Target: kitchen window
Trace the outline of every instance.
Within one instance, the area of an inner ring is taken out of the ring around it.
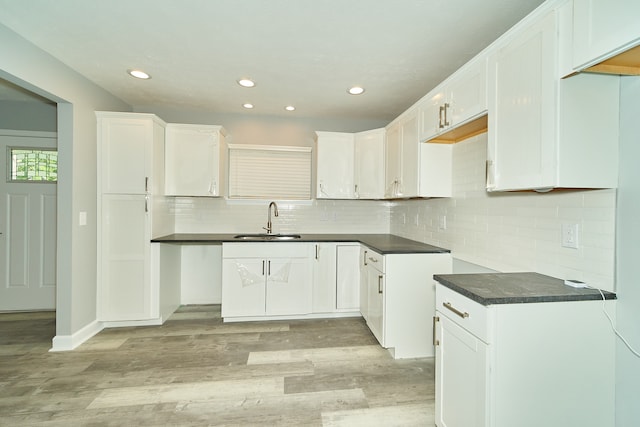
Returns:
[[[268,199],[291,200],[311,200],[311,147],[272,146],[229,144],[229,197],[236,199]]]

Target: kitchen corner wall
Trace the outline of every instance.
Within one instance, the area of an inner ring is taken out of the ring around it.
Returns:
[[[276,201],[280,215],[276,218],[272,216],[273,229],[274,233],[389,233],[390,217],[390,203],[381,201],[345,200],[317,200],[301,202]],[[175,215],[175,233],[254,233],[263,232],[267,222],[267,208],[270,201],[238,201],[219,199],[182,197],[173,199],[173,208]]]
[[[483,134],[458,143],[453,148],[453,198],[403,201],[392,203],[390,233],[451,249],[455,258],[504,272],[534,271],[560,278],[578,279],[603,289],[614,290],[615,240],[615,216],[616,190],[591,190],[579,191],[555,190],[548,193],[523,192],[489,193],[485,191],[485,170],[487,135]],[[561,225],[566,224],[579,224],[578,249],[561,247]]]

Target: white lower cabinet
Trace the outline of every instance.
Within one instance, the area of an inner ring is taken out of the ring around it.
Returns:
[[[389,349],[394,358],[432,357],[434,355],[433,334],[431,324],[434,313],[435,287],[433,275],[452,271],[452,262],[450,253],[408,253],[382,254],[364,246],[361,250],[360,279],[360,310],[372,332],[382,346]]]
[[[329,314],[350,312],[357,313],[359,309],[359,255],[360,243],[319,242],[314,244],[313,281],[313,292],[312,312],[317,314],[324,313]]]
[[[434,319],[436,354],[435,422],[438,427],[512,427],[567,426],[598,427],[614,425],[615,389],[615,336],[602,310],[602,300],[482,305],[442,285],[436,284],[436,315]],[[605,306],[608,312],[615,317],[615,301],[608,300]]]
[[[313,245],[302,243],[223,243],[222,279],[222,317],[226,320],[233,318],[272,316],[279,315],[285,316],[306,314],[311,313],[312,305],[311,284],[312,280],[311,250]]]

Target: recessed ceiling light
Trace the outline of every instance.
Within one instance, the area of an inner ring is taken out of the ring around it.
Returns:
[[[290,111],[294,111],[295,109],[295,107],[291,105],[289,105],[285,107],[285,110]]]
[[[130,69],[126,71],[128,72],[128,74],[136,78],[141,79],[150,79],[151,77],[150,75],[145,72],[141,70],[135,69]]]
[[[355,95],[359,95],[363,93],[364,93],[365,89],[361,87],[357,86],[353,86],[355,87],[352,87],[347,90],[349,94]]]
[[[255,86],[255,82],[252,81],[252,80],[245,78],[237,80],[238,84],[244,87],[250,88]]]
[[[250,109],[254,108],[254,105],[250,103],[247,103],[243,104],[243,106],[245,109]]]

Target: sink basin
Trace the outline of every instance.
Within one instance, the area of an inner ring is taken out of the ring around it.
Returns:
[[[234,239],[242,240],[267,241],[292,240],[300,239],[302,237],[297,234],[242,234],[234,236]]]

